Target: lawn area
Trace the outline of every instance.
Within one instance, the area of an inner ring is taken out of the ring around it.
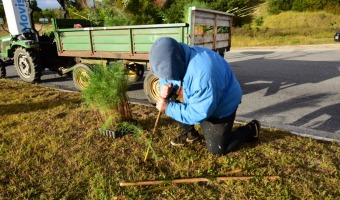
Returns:
[[[158,111],[153,107],[132,104],[132,108],[134,116],[143,132],[139,135],[128,134],[119,138],[113,139],[100,135],[98,130],[100,126],[92,113],[83,102],[80,94],[60,91],[26,83],[0,79],[0,199],[336,199],[340,197],[339,180],[339,171],[340,145],[336,142],[325,142],[297,136],[283,131],[271,129],[262,129],[259,142],[244,144],[238,151],[222,156],[210,155],[205,146],[204,139],[197,143],[180,148],[175,148],[170,145],[169,139],[180,133],[177,125],[163,114],[159,121],[157,133],[152,143],[152,150],[147,160],[144,159]],[[151,180],[164,180],[197,177],[211,177],[212,181],[208,182],[184,184],[163,184],[159,185],[123,187],[118,185],[122,182],[129,182]],[[217,176],[254,176],[251,180],[218,181],[213,180]],[[233,174],[226,174],[227,171],[241,169],[243,171]],[[270,175],[280,176],[275,180],[264,179]]]

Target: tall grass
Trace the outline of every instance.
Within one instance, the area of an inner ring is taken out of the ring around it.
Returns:
[[[334,43],[333,37],[336,31],[340,31],[340,16],[321,11],[317,12],[284,12],[277,15],[269,15],[258,13],[253,23],[246,25],[241,28],[234,28],[232,38],[232,47],[270,46],[288,45],[317,44]]]

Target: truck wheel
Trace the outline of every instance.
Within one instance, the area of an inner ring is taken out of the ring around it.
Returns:
[[[14,55],[14,64],[17,72],[21,79],[26,82],[33,83],[40,81],[42,70],[39,61],[39,59],[35,51],[30,50],[20,47],[15,50]]]
[[[139,81],[143,76],[144,74],[144,66],[140,64],[134,63],[130,62],[132,63],[127,63],[126,66],[128,70],[128,82],[131,83]]]
[[[93,72],[92,71],[89,66],[86,65],[81,63],[79,63],[74,66],[73,75],[73,81],[76,88],[80,91],[82,91],[87,85],[87,81],[89,77],[89,74]]]
[[[151,71],[149,71],[144,80],[144,92],[148,100],[151,104],[155,105],[158,100],[160,95],[159,88],[159,81],[158,83],[159,78],[153,75]]]

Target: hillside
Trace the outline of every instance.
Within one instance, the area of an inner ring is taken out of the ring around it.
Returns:
[[[336,31],[340,31],[340,15],[331,14],[323,11],[313,12],[292,12],[294,11],[283,12],[277,15],[269,15],[264,12],[259,12],[264,9],[259,9],[255,14],[255,18],[251,24],[247,24],[240,28],[234,28],[233,30],[232,47],[239,47],[262,46],[298,45],[323,44],[334,43],[334,35]]]

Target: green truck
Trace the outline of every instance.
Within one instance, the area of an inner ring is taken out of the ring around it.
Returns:
[[[14,51],[14,61],[15,65],[24,65],[27,73],[20,76],[24,81],[31,82],[39,78],[42,69],[49,68],[47,69],[58,71],[61,75],[71,73],[76,88],[82,90],[86,85],[85,78],[99,64],[108,64],[111,62],[123,62],[125,67],[129,70],[129,81],[137,81],[144,77],[144,71],[151,69],[148,63],[149,57],[149,51],[154,41],[161,37],[171,37],[180,42],[190,45],[204,46],[208,48],[216,51],[223,57],[225,52],[230,50],[231,42],[232,15],[224,12],[194,7],[190,7],[188,11],[188,23],[159,24],[151,25],[132,25],[128,26],[94,27],[90,21],[78,19],[53,19],[53,33],[50,38],[39,38],[39,47],[36,51],[31,48],[27,49],[18,45]],[[147,98],[150,103],[155,103],[159,97],[158,88],[158,79],[149,71],[144,80],[144,91]],[[34,66],[34,61],[32,57],[39,56],[38,67]],[[16,50],[21,50],[18,54]],[[31,75],[31,71],[36,73]]]
[[[73,79],[76,87],[81,90],[84,86],[84,81],[81,79],[89,73],[95,64],[122,61],[129,70],[129,80],[136,81],[143,77],[144,69],[148,70],[149,51],[154,41],[161,37],[171,37],[180,42],[190,45],[203,46],[216,51],[223,57],[225,52],[230,50],[231,44],[231,33],[232,15],[224,12],[205,9],[194,7],[190,7],[188,11],[188,23],[161,24],[151,25],[120,26],[106,27],[90,27],[90,22],[65,19],[55,19],[53,22],[56,46],[57,47],[58,57],[71,57],[75,59],[76,64],[70,68],[62,69],[64,74],[73,70]],[[150,103],[155,103],[158,98],[158,79],[149,71],[144,80],[144,91]],[[79,23],[84,28],[70,28]]]

